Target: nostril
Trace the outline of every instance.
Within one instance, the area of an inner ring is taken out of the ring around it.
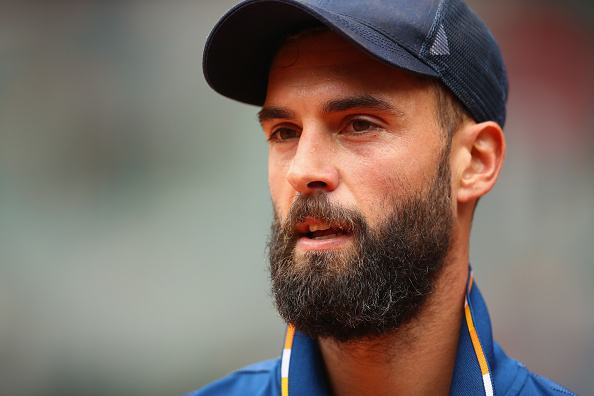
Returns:
[[[315,181],[307,184],[307,187],[312,189],[315,188],[322,188],[327,186],[328,185],[324,182],[320,181]]]

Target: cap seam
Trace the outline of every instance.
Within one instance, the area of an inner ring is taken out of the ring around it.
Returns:
[[[386,32],[381,28],[376,26],[377,25],[370,24],[358,18],[351,16],[339,13],[333,13],[336,15],[349,19],[353,20],[381,34],[384,38],[388,39],[396,44],[400,47],[404,49],[412,55],[416,57],[419,55],[407,45],[402,43],[401,41],[394,38]]]
[[[425,55],[427,51],[427,47],[434,42],[436,34],[438,30],[441,23],[443,11],[446,6],[446,1],[441,0],[437,10],[431,27],[420,49],[419,56],[426,60],[428,59]]]
[[[428,33],[423,42],[419,51],[419,56],[421,56],[422,52],[425,48],[428,41],[431,36],[432,38],[435,34],[436,25],[439,25],[438,20],[441,20],[441,11],[444,6],[445,2],[445,0],[440,0],[440,1],[434,16],[431,27]],[[428,14],[424,24],[423,23],[423,27],[426,26],[427,22],[429,19],[429,14]]]

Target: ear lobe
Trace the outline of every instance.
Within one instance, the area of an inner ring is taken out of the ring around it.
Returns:
[[[496,123],[491,121],[470,125],[465,129],[459,132],[463,133],[461,143],[466,154],[461,164],[462,168],[460,173],[460,178],[458,182],[458,191],[457,198],[458,202],[468,202],[472,200],[477,199],[491,190],[495,183],[500,173],[504,158],[506,149],[504,136],[500,126]]]

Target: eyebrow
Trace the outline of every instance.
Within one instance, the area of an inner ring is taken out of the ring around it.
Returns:
[[[290,110],[285,108],[275,107],[263,107],[258,113],[258,118],[260,123],[261,123],[275,119],[292,119],[296,118],[296,113]]]
[[[377,98],[370,95],[364,95],[360,96],[356,96],[327,101],[322,107],[323,114],[328,114],[356,109],[365,109],[372,110],[389,111],[398,115],[403,115],[402,111],[396,108],[388,102],[382,99]]]
[[[321,107],[322,113],[326,115],[356,109],[361,109],[381,111],[387,111],[398,116],[404,115],[404,113],[386,101],[369,95],[361,95],[332,100],[325,102]],[[296,113],[287,108],[279,107],[264,107],[258,114],[258,118],[261,123],[275,119],[292,119],[296,118]]]

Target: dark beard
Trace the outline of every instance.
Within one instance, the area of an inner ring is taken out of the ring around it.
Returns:
[[[419,314],[434,289],[434,282],[445,264],[452,238],[453,216],[451,201],[449,154],[447,149],[441,158],[434,180],[423,192],[411,194],[403,200],[387,199],[390,213],[374,228],[369,227],[363,215],[355,210],[342,208],[329,202],[326,194],[298,195],[283,225],[275,216],[270,240],[268,244],[272,289],[277,309],[283,319],[310,337],[332,338],[341,343],[374,338],[396,330]],[[295,226],[308,217],[312,217],[327,223],[347,224],[352,237],[352,247],[338,251],[307,252],[298,256],[295,252],[296,237]]]

